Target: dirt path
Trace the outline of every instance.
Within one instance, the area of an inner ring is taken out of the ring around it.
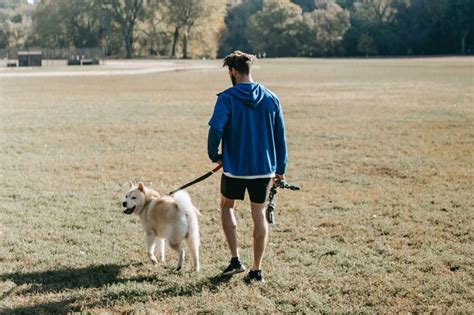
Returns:
[[[208,71],[220,69],[217,63],[213,61],[177,61],[145,60],[114,60],[105,62],[105,64],[97,66],[68,66],[60,61],[50,62],[45,60],[42,68],[0,68],[0,78],[4,78],[39,77],[68,77],[105,76],[140,75],[174,71]]]

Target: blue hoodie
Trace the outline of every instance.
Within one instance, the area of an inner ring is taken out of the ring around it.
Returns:
[[[218,98],[215,106],[213,115],[209,122],[208,153],[210,159],[214,162],[221,158],[223,163],[224,173],[230,176],[239,177],[270,177],[275,174],[284,175],[287,164],[287,158],[286,139],[282,109],[276,95],[258,83],[240,83],[218,94]],[[222,156],[218,154],[218,148],[222,139]]]

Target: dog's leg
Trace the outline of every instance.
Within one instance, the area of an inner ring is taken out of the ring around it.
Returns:
[[[194,271],[198,272],[200,270],[199,255],[199,239],[196,240],[196,239],[190,236],[187,239],[187,243],[190,250],[191,255],[194,269]]]
[[[152,231],[148,231],[147,233],[146,231],[146,238],[147,252],[148,256],[153,264],[157,264],[157,260],[154,253],[155,253],[156,239],[156,235]]]
[[[175,250],[178,254],[178,260],[176,268],[176,271],[179,271],[182,267],[185,255],[184,249],[182,248],[180,243],[174,243],[170,242],[170,247]]]
[[[165,260],[165,239],[159,239],[158,242],[158,252],[160,259],[161,262],[164,262]]]

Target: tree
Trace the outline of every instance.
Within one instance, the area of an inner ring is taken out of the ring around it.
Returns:
[[[134,33],[137,22],[143,19],[145,15],[145,0],[103,0],[102,9],[109,13],[120,28],[124,41],[126,52],[126,57],[129,59],[133,57],[133,46],[135,38],[135,34]]]
[[[0,29],[0,50],[9,46],[9,44],[11,33],[11,23],[10,21],[6,21],[2,23]]]
[[[256,52],[263,53],[270,57],[300,56],[305,54],[304,45],[304,38],[308,33],[308,28],[303,19],[302,9],[297,5],[287,0],[264,0],[262,10],[253,15],[250,19],[247,29],[247,35],[251,44]]]
[[[38,6],[32,17],[33,23],[33,32],[31,41],[33,45],[41,47],[68,47],[72,45],[71,37],[65,25],[66,18],[64,14],[64,9],[67,4],[66,1],[60,0],[55,1],[49,0],[43,0]]]
[[[104,50],[107,56],[115,54],[123,56],[125,49],[124,44],[124,40],[122,34],[120,25],[114,22],[114,18],[109,11],[103,9],[101,1],[97,0],[92,0],[93,6],[91,16],[97,23],[96,34],[98,38],[99,44]]]
[[[349,55],[360,54],[359,43],[359,38],[365,34],[371,38],[373,42],[374,53],[385,55],[392,55],[400,53],[402,45],[397,35],[396,22],[397,13],[395,4],[404,0],[358,0],[352,4],[351,19],[351,27],[346,34],[343,40],[343,45]]]
[[[338,53],[338,49],[343,36],[350,26],[350,16],[349,11],[343,9],[338,5],[334,3],[328,3],[325,7],[325,9],[317,9],[312,12],[305,13],[305,20],[311,30],[312,38],[308,39],[314,44],[310,51],[312,55],[333,55]]]
[[[359,52],[363,53],[367,57],[371,54],[375,53],[376,49],[374,41],[372,37],[366,33],[364,33],[359,37],[358,42],[357,48]]]
[[[263,0],[243,0],[240,4],[230,7],[225,18],[225,31],[220,44],[218,56],[224,56],[236,50],[239,50],[247,52],[251,52],[253,48],[250,43],[246,31],[250,16],[263,9]]]
[[[0,9],[14,9],[17,7],[22,4],[26,4],[27,2],[27,0],[2,0],[4,1],[0,1]]]
[[[314,11],[317,7],[316,8],[317,2],[320,0],[292,0],[290,1],[300,6],[304,13],[305,12],[309,12]]]
[[[10,21],[13,23],[21,23],[23,18],[22,15],[17,13],[18,14],[16,14],[10,18]]]
[[[145,55],[165,55],[169,54],[168,50],[171,41],[169,37],[169,26],[166,22],[164,14],[160,1],[150,1],[143,20],[137,24],[137,41],[140,51]]]
[[[0,47],[90,47],[103,46],[108,54],[124,54],[131,59],[135,53],[143,55],[170,55],[175,58],[178,54],[184,58],[209,57],[222,56],[238,49],[255,53],[265,53],[269,56],[310,56],[357,55],[441,54],[466,53],[473,44],[474,36],[474,0],[73,0],[42,0],[33,14],[33,28],[27,23],[34,7],[26,4],[26,0],[0,0]]]
[[[62,2],[64,4],[62,14],[65,19],[66,32],[70,34],[73,46],[77,48],[96,47],[100,44],[99,32],[101,28],[101,23],[104,20],[99,19],[97,7],[95,1],[87,0],[77,0]]]
[[[353,9],[354,3],[357,1],[355,0],[336,0],[336,3],[342,8],[350,11],[351,10]]]
[[[95,47],[100,44],[101,24],[102,20],[97,15],[98,10],[94,1],[90,0],[77,0],[73,1],[63,0],[43,0],[38,6],[32,17],[33,21],[33,37],[30,41],[38,46],[57,47]]]
[[[453,37],[456,40],[460,43],[460,49],[462,55],[466,54],[466,39],[469,33],[474,30],[474,0],[451,0],[447,8],[445,18],[452,31]]]
[[[224,4],[225,1],[213,1],[214,8],[209,12],[210,14],[199,19],[189,33],[189,47],[188,52],[190,57],[195,58],[195,57],[204,58],[215,58],[218,52],[220,41],[225,29],[225,24],[224,20],[226,12],[226,7]]]
[[[173,36],[171,52],[171,57],[176,58],[176,52],[179,38],[182,43],[183,58],[187,59],[189,56],[188,47],[193,28],[202,23],[209,22],[215,14],[223,14],[223,9],[225,8],[223,0],[218,1],[208,0],[167,0],[163,2],[168,22],[172,26],[173,32]]]
[[[29,20],[23,17],[31,15],[32,9],[29,5],[26,4],[26,0],[11,0],[5,1],[0,1],[0,48],[13,48],[22,49],[24,48],[31,24]]]
[[[397,37],[403,40],[403,44],[408,52],[416,55],[433,54],[446,54],[456,52],[453,48],[456,44],[453,38],[449,24],[447,22],[447,14],[449,5],[452,0],[411,0],[404,3],[399,1],[396,7],[397,11],[396,16],[396,21]]]

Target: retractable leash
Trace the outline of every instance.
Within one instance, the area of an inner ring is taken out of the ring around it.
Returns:
[[[270,225],[274,223],[274,211],[276,207],[276,204],[274,200],[275,196],[277,193],[277,188],[295,190],[300,190],[300,187],[297,185],[290,184],[283,180],[278,180],[273,183],[273,184],[270,190],[268,201],[268,203],[266,213],[266,217],[267,221]]]
[[[188,183],[170,192],[169,195],[171,195],[182,189],[186,188],[192,185],[204,180],[212,175],[220,169],[222,168],[222,165],[219,164],[211,171]]]

